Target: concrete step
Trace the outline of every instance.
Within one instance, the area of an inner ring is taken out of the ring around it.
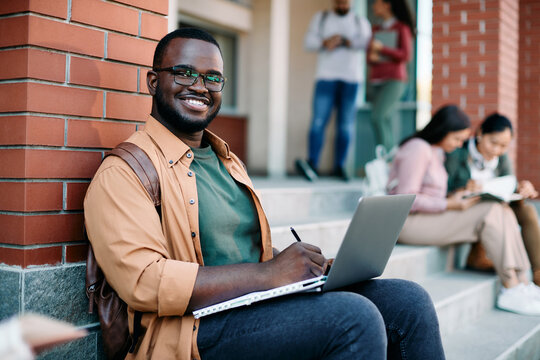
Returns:
[[[421,246],[414,246],[397,244],[394,249],[381,278],[399,278],[418,282],[423,280],[427,277],[443,272],[449,268],[453,261],[451,247]]]
[[[254,178],[253,183],[261,199],[262,204],[271,225],[299,222],[304,222],[314,217],[322,217],[338,213],[352,213],[365,187],[363,181],[355,180],[348,182],[322,178],[318,181],[311,183],[300,178],[275,179],[261,178]]]
[[[281,251],[292,243],[296,241],[291,232],[289,227],[293,226],[295,230],[303,241],[320,247],[324,255],[328,258],[335,257],[350,221],[351,213],[345,214],[333,214],[332,216],[318,217],[312,217],[308,220],[303,220],[291,221],[285,225],[271,226],[273,246]]]
[[[523,316],[499,310],[493,309],[476,321],[462,326],[459,330],[442,338],[447,360],[540,360],[540,317]]]
[[[415,281],[422,285],[431,295],[438,315],[446,354],[448,360],[540,360],[540,317],[526,317],[495,309],[495,299],[500,285],[496,274],[459,270],[463,266],[469,249],[468,245],[446,247],[424,246],[410,246],[397,244],[383,274],[382,278],[401,278]],[[325,179],[312,183],[299,179],[274,180],[270,179],[255,179],[254,182],[270,221],[274,246],[281,250],[295,241],[290,231],[290,226],[294,226],[302,240],[321,247],[326,257],[335,257],[357,202],[365,187],[361,181],[349,183]]]
[[[439,319],[441,331],[443,338],[459,330],[464,326],[477,320],[485,314],[493,309],[495,305],[495,298],[498,288],[498,284],[497,277],[493,274],[468,271],[454,271],[450,272],[443,272],[432,275],[417,283],[424,287],[432,297]]]
[[[435,274],[419,282],[430,294],[434,302],[439,320],[443,342],[447,360],[540,360],[540,317],[523,316],[495,309],[495,301],[500,285],[496,274],[467,271],[453,271]]]

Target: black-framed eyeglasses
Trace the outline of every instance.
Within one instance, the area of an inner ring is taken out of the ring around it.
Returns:
[[[200,76],[202,77],[204,86],[211,92],[219,92],[223,89],[226,79],[226,78],[220,75],[216,74],[203,74],[191,69],[189,69],[179,65],[165,68],[154,68],[153,71],[158,72],[165,71],[169,72],[173,74],[175,83],[185,86],[190,86],[194,84]]]

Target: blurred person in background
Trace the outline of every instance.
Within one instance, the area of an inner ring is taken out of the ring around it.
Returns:
[[[471,193],[466,190],[459,190],[447,197],[448,174],[444,165],[445,153],[450,153],[463,145],[470,135],[470,121],[467,115],[455,105],[446,105],[438,110],[424,128],[402,142],[393,161],[389,177],[388,188],[389,194],[416,194],[415,202],[400,234],[398,242],[406,244],[445,246],[453,244],[481,242],[493,264],[503,286],[497,298],[497,305],[500,309],[526,315],[540,315],[540,288],[529,282],[527,275],[530,269],[530,265],[516,219],[511,209],[507,206],[498,202],[480,202],[480,196],[468,197]]]
[[[319,11],[312,19],[305,37],[304,43],[306,50],[318,53],[318,59],[312,107],[312,118],[308,142],[308,157],[307,161],[300,159],[296,161],[297,169],[309,180],[315,180],[318,175],[320,155],[324,144],[325,130],[334,107],[337,111],[336,118],[336,134],[334,160],[332,175],[345,180],[349,179],[345,166],[346,160],[354,130],[354,122],[356,115],[356,100],[359,84],[365,80],[360,66],[362,59],[361,50],[366,49],[371,37],[371,28],[367,19],[356,14],[351,9],[350,0],[333,0],[333,10]]]
[[[514,175],[513,166],[507,152],[513,137],[513,130],[511,122],[507,117],[494,112],[482,122],[475,136],[466,141],[463,146],[448,155],[445,162],[445,166],[448,173],[448,193],[465,189],[473,192],[482,191],[482,184],[497,177],[510,175]],[[536,208],[524,200],[538,197],[538,193],[532,183],[527,180],[520,180],[517,185],[516,191],[523,199],[510,202],[509,206],[514,213],[521,228],[521,233],[533,271],[533,280],[536,285],[540,285],[540,228]],[[467,261],[467,266],[479,270],[493,270],[493,264],[486,256],[482,245],[478,244],[472,248]]]
[[[381,19],[382,23],[373,27],[373,38],[370,44],[368,54],[368,63],[370,67],[370,74],[369,79],[371,104],[371,120],[374,131],[376,144],[382,144],[389,152],[396,144],[392,120],[398,103],[404,92],[408,75],[406,67],[411,58],[413,37],[416,33],[415,22],[411,12],[405,0],[375,0],[372,7],[374,15]]]

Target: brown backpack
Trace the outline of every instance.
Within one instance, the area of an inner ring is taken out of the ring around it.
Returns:
[[[88,251],[86,277],[86,293],[89,299],[89,313],[93,313],[96,305],[101,326],[104,349],[108,359],[124,359],[128,352],[133,354],[141,333],[141,323],[142,313],[135,310],[134,321],[134,332],[129,334],[127,305],[108,283],[101,269],[97,263],[90,242],[88,242],[89,246]],[[161,200],[159,179],[156,169],[147,154],[139,147],[133,143],[123,142],[107,153],[105,157],[112,155],[122,158],[133,170],[151,197],[161,219]],[[84,235],[87,241],[86,231],[84,231]]]

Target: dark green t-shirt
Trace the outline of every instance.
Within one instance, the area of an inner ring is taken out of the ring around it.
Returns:
[[[255,206],[248,189],[233,179],[210,146],[199,148],[192,148],[194,159],[191,164],[190,169],[195,173],[196,177],[199,207],[199,228],[204,264],[208,266],[251,262],[255,263],[259,261],[261,249],[261,233]]]

